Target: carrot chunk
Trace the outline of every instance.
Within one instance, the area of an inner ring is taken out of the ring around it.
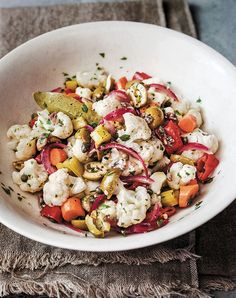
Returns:
[[[63,217],[65,221],[70,221],[80,216],[83,217],[85,216],[85,211],[82,206],[81,201],[79,198],[73,197],[69,197],[66,202],[61,206],[62,216]]]
[[[50,158],[51,164],[55,166],[59,163],[60,163],[64,162],[67,158],[67,156],[66,152],[62,149],[57,148],[53,148],[52,150],[51,148],[50,154]]]
[[[182,130],[185,132],[192,132],[197,126],[197,124],[196,117],[190,114],[183,117],[183,118],[179,120],[178,125],[181,129]]]
[[[193,198],[195,197],[199,190],[199,185],[197,184],[192,184],[194,185],[190,185],[180,186],[179,201],[179,206],[180,208],[184,208],[190,205]]]

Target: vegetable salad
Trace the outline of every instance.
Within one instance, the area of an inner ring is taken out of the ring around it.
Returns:
[[[39,193],[40,201],[41,215],[56,223],[65,225],[79,232],[89,231],[96,237],[103,237],[112,230],[125,235],[148,232],[159,228],[167,224],[170,217],[180,208],[187,208],[199,194],[200,185],[209,181],[219,162],[215,155],[218,148],[217,138],[201,129],[203,121],[199,104],[192,104],[176,95],[171,87],[171,82],[163,83],[159,79],[142,72],[136,72],[130,80],[125,77],[116,80],[100,67],[98,73],[80,72],[71,78],[66,74],[65,87],[59,87],[49,92],[34,92],[33,98],[42,110],[33,114],[28,124],[10,126],[7,135],[9,139],[8,146],[14,151],[15,159],[13,165],[15,169],[12,175],[14,183],[18,185],[23,192]]]

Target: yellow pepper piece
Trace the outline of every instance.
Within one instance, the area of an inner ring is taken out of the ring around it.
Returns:
[[[85,143],[86,143],[90,142],[90,134],[88,130],[84,127],[82,128],[81,128],[75,133],[75,137],[76,139],[80,139]]]
[[[75,91],[75,89],[76,89],[78,85],[76,80],[69,80],[71,81],[66,81],[65,84],[66,84],[66,88],[71,89],[69,90]]]
[[[170,156],[170,160],[173,162],[181,162],[182,164],[186,164],[194,166],[194,160],[191,159],[183,156],[181,155],[173,154]]]
[[[75,130],[77,130],[83,127],[88,124],[86,120],[81,116],[82,117],[78,117],[72,120],[73,126]]]
[[[111,135],[108,131],[104,126],[105,125],[98,125],[92,133],[90,134],[92,139],[93,139],[95,143],[95,147],[98,148],[102,143],[107,142],[111,139],[112,136]]]
[[[164,207],[171,207],[177,205],[178,205],[178,197],[179,191],[175,191],[171,189],[171,190],[166,191],[161,193],[161,202]]]
[[[72,158],[66,159],[63,163],[59,163],[56,165],[57,169],[66,168],[73,172],[75,175],[81,177],[83,174],[84,170],[83,165],[79,162],[77,158],[73,156]]]
[[[85,220],[75,220],[77,219],[73,220],[72,219],[71,223],[73,226],[82,230],[88,231],[88,228],[86,224]]]

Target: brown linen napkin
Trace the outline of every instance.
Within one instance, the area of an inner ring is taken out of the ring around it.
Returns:
[[[27,239],[0,225],[0,297],[10,294],[46,295],[52,297],[157,297],[175,295],[182,295],[188,297],[207,297],[198,290],[198,279],[196,265],[196,255],[194,254],[195,232],[193,232],[163,244],[135,251],[112,253],[90,253],[65,250],[44,245]],[[169,24],[178,30],[183,30],[187,33],[195,35],[192,19],[185,1],[179,0],[170,2],[174,9],[167,9],[168,16],[164,13],[161,0],[145,0],[141,1],[129,1],[121,3],[90,3],[74,5],[62,5],[43,7],[37,7],[0,9],[0,49],[2,56],[19,44],[37,35],[62,26],[89,21],[108,20],[125,20],[146,22],[166,26],[166,18]]]

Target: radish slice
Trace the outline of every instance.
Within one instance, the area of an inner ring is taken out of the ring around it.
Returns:
[[[106,197],[103,193],[102,195],[100,195],[96,198],[91,207],[90,212],[90,213],[95,210],[98,209],[99,205],[104,202],[104,201]]]
[[[192,150],[208,151],[209,151],[209,148],[206,146],[202,144],[194,142],[189,142],[191,143],[187,143],[187,144],[182,146],[178,151],[178,153],[182,153],[183,151]]]
[[[142,80],[140,81],[151,78],[151,76],[143,72],[136,72],[133,76],[132,80]]]
[[[145,177],[147,176],[133,175],[135,176],[121,177],[121,179],[122,181],[127,183],[134,182],[140,183],[143,184],[150,184],[154,182],[154,180],[150,178]]]
[[[47,174],[51,174],[57,171],[57,168],[53,166],[52,165],[50,161],[50,150],[54,148],[59,148],[63,149],[66,148],[66,145],[58,142],[56,142],[45,146],[41,153],[41,161],[44,166],[45,170],[49,173]]]
[[[107,97],[113,97],[120,101],[121,102],[131,103],[130,102],[130,98],[126,92],[122,90],[114,90],[108,94]]]
[[[173,99],[175,101],[179,101],[179,100],[173,91],[166,87],[166,86],[159,84],[151,84],[148,86],[153,87],[154,87],[156,91],[158,91],[165,94],[169,97]]]
[[[123,115],[126,113],[131,113],[136,114],[135,110],[131,108],[119,108],[115,110],[105,116],[100,122],[100,124],[103,124],[105,120],[108,121],[117,121],[121,120]]]
[[[149,178],[149,175],[147,167],[143,159],[142,158],[136,151],[121,144],[113,142],[112,142],[98,148],[98,149],[102,151],[105,150],[115,148],[124,152],[139,160],[142,163],[146,177]]]

